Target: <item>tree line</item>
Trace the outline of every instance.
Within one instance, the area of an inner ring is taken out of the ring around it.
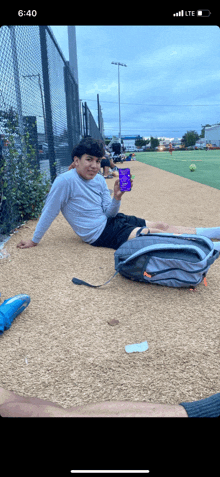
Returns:
[[[209,124],[205,124],[207,125],[202,126],[201,134],[200,135],[194,130],[187,131],[182,137],[181,142],[182,146],[186,147],[193,146],[195,145],[198,140],[205,137],[205,127],[211,127],[211,125]],[[135,142],[135,146],[138,147],[143,147],[150,143],[151,143],[151,148],[154,149],[159,146],[159,144],[161,139],[156,138],[152,137],[149,139],[144,139],[139,136],[138,136]]]

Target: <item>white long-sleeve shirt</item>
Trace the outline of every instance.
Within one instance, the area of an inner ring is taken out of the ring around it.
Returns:
[[[43,210],[33,236],[32,242],[39,243],[53,221],[61,210],[63,215],[74,231],[83,241],[91,244],[97,240],[103,231],[106,225],[108,217],[115,217],[119,210],[121,202],[111,197],[104,177],[98,174],[92,180],[85,180],[78,174],[76,169],[73,169],[60,175],[56,178],[47,197]]]

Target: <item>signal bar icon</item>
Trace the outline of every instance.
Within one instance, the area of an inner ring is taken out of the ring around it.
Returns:
[[[175,17],[178,16],[176,17],[180,16],[184,16],[184,10],[182,10],[178,12],[173,14],[174,18]]]

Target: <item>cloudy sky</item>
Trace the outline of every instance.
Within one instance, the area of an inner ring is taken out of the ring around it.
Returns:
[[[161,137],[182,137],[187,130],[195,130],[200,134],[202,125],[220,123],[220,28],[215,26],[89,26],[76,26],[76,35],[78,60],[79,98],[86,101],[94,117],[97,121],[97,93],[100,100],[104,122],[105,135],[118,135],[119,129],[118,94],[118,67],[110,62],[124,63],[128,67],[120,67],[121,127],[123,135],[135,135]],[[52,26],[51,28],[66,59],[69,60],[67,26]]]

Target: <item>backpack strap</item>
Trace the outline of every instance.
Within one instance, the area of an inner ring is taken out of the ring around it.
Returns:
[[[207,262],[207,266],[209,266],[214,263],[214,262],[219,256],[219,251],[214,248],[213,255],[208,258]]]
[[[103,286],[110,282],[116,275],[118,272],[117,270],[114,275],[105,283],[97,286],[92,285],[84,281],[78,279],[74,277],[73,276],[72,282],[75,284],[79,285],[83,285],[96,288]]]
[[[143,234],[141,234],[142,230],[147,228],[149,230],[144,234],[142,235],[148,235],[150,233],[150,229],[148,227],[144,226],[145,227],[142,227],[137,231],[136,236],[137,237],[141,235]]]
[[[201,261],[205,259],[206,255],[204,251],[198,247],[190,245],[185,245],[165,244],[167,245],[157,243],[153,245],[144,247],[132,254],[126,259],[120,263],[119,263],[117,267],[117,268],[119,272],[120,268],[130,261],[139,256],[145,253],[152,252],[150,251],[165,250],[185,250],[192,251],[196,252],[199,256]]]

